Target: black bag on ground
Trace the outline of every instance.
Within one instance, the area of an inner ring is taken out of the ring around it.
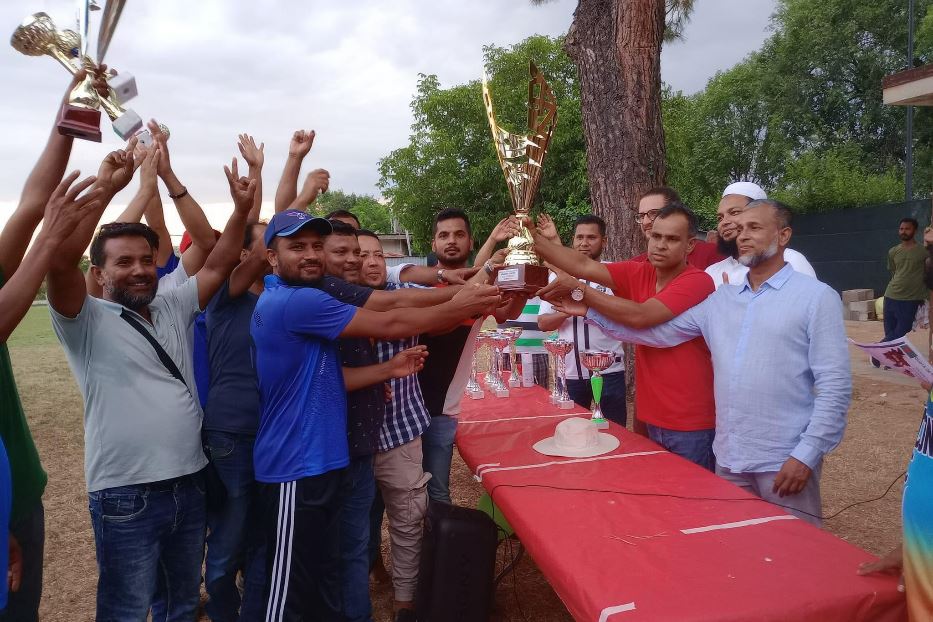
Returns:
[[[438,502],[431,500],[426,517],[416,601],[416,609],[419,622],[485,622],[489,619],[493,601],[496,552],[498,541],[497,527],[490,517],[482,511]]]

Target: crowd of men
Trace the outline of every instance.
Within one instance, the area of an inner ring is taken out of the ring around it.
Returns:
[[[85,473],[99,575],[96,598],[97,620],[191,620],[198,610],[202,577],[208,597],[204,608],[211,620],[371,620],[370,575],[382,572],[381,525],[388,520],[395,619],[412,621],[427,500],[450,503],[450,470],[460,405],[470,373],[473,341],[487,316],[524,328],[526,384],[548,378],[537,349],[543,334],[554,331],[574,344],[566,359],[570,398],[586,408],[592,403],[589,373],[580,363],[580,351],[601,348],[617,355],[604,377],[602,406],[608,419],[627,425],[623,341],[635,345],[635,429],[670,451],[817,525],[821,518],[820,477],[823,458],[842,440],[852,387],[840,296],[818,280],[804,257],[790,248],[792,212],[749,181],[725,187],[717,212],[716,243],[698,240],[698,219],[670,187],[645,192],[633,214],[646,236],[648,252],[626,261],[605,263],[606,222],[594,215],[577,219],[570,247],[563,246],[553,221],[543,214],[530,226],[537,252],[553,271],[550,283],[533,298],[502,294],[491,280],[505,253],[495,248],[520,230],[516,217],[502,219],[469,265],[475,239],[466,212],[445,208],[434,217],[432,246],[437,266],[387,266],[381,240],[349,211],[313,217],[307,209],[330,184],[328,171],[314,169],[298,189],[302,165],[313,144],[314,132],[295,131],[275,196],[275,215],[260,221],[265,146],[242,134],[237,145],[248,173],[241,176],[236,157],[224,170],[234,208],[222,232],[216,232],[172,166],[168,136],[152,121],[148,148],[135,141],[107,155],[95,176],[65,175],[73,140],[53,130],[0,239],[0,339],[5,342],[46,280],[50,318],[84,400]],[[41,595],[44,534],[42,495],[47,479],[21,409],[5,344],[0,351],[0,433],[8,460],[0,455],[0,516],[9,516],[12,590],[2,619],[35,620]],[[165,225],[160,182],[187,230],[177,256]],[[104,209],[138,175],[139,190],[116,221],[100,224]],[[930,595],[929,569],[913,557],[905,561],[909,591]],[[90,246],[90,268],[83,274],[78,265]],[[914,497],[916,517],[929,509]],[[891,258],[914,258],[912,247]]]

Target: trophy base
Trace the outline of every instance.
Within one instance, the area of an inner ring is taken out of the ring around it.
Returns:
[[[482,399],[486,396],[485,395],[484,391],[480,390],[473,390],[468,392],[469,397],[474,400],[478,399]]]
[[[513,388],[517,388],[521,387],[521,381],[520,379],[516,377],[512,377],[509,381],[509,386]]]
[[[101,112],[97,110],[64,104],[61,109],[57,126],[58,132],[63,135],[95,142],[102,142],[102,134],[100,128]]]
[[[495,392],[495,396],[498,398],[505,398],[509,397],[509,390],[504,388],[502,389],[496,389]]]
[[[121,139],[128,140],[133,136],[143,127],[142,119],[132,109],[127,109],[124,113],[112,121],[112,125],[115,132]]]
[[[529,264],[522,264],[510,266],[499,266],[496,270],[494,282],[502,291],[532,295],[548,284],[549,272],[548,267]]]
[[[597,429],[609,429],[609,423],[607,419],[603,418],[591,418],[591,422],[595,425]]]
[[[556,403],[560,409],[566,410],[573,409],[576,405],[573,400],[561,400]]]
[[[556,397],[552,395],[549,396],[549,401],[551,404],[555,404],[555,405],[560,403],[560,400]]]

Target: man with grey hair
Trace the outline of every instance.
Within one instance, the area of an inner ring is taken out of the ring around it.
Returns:
[[[712,355],[716,412],[716,432],[713,447],[718,475],[803,519],[819,525],[821,514],[819,481],[823,457],[838,445],[844,432],[851,391],[850,365],[839,296],[829,286],[794,270],[783,257],[791,235],[791,210],[772,199],[750,202],[736,219],[738,259],[748,270],[745,279],[737,286],[720,288],[706,300],[664,324],[639,330],[616,323],[577,302],[563,305],[565,312],[587,315],[588,320],[618,339],[654,347],[671,347],[702,335]]]
[[[767,199],[767,195],[761,187],[751,182],[736,182],[727,186],[717,209],[717,248],[726,258],[706,268],[706,272],[712,277],[717,288],[724,283],[741,284],[748,270],[738,259],[736,219],[752,201]],[[784,253],[784,260],[796,271],[814,277],[816,276],[814,270],[803,254],[787,247]]]

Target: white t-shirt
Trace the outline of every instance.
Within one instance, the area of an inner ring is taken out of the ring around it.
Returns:
[[[567,379],[590,379],[590,371],[579,362],[579,354],[584,350],[600,350],[614,352],[619,359],[602,374],[606,374],[624,371],[624,354],[623,343],[616,339],[605,334],[597,327],[586,323],[584,318],[574,316],[565,320],[558,329],[558,337],[574,343],[574,348],[565,358]],[[599,284],[581,280],[582,283],[601,292],[613,295],[611,290]],[[542,300],[539,312],[540,316],[555,311],[550,303]],[[552,273],[549,280],[552,281],[557,277]]]
[[[723,273],[728,274],[729,283],[735,285],[743,284],[749,269],[734,258],[728,256],[727,258],[706,268],[705,272],[711,276],[717,289],[723,284]],[[814,270],[803,254],[787,247],[784,252],[784,259],[797,272],[816,278]]]
[[[161,277],[158,281],[158,292],[166,292],[179,286],[186,282],[190,277],[186,272],[183,264],[183,260],[179,258],[178,264],[173,271]]]

